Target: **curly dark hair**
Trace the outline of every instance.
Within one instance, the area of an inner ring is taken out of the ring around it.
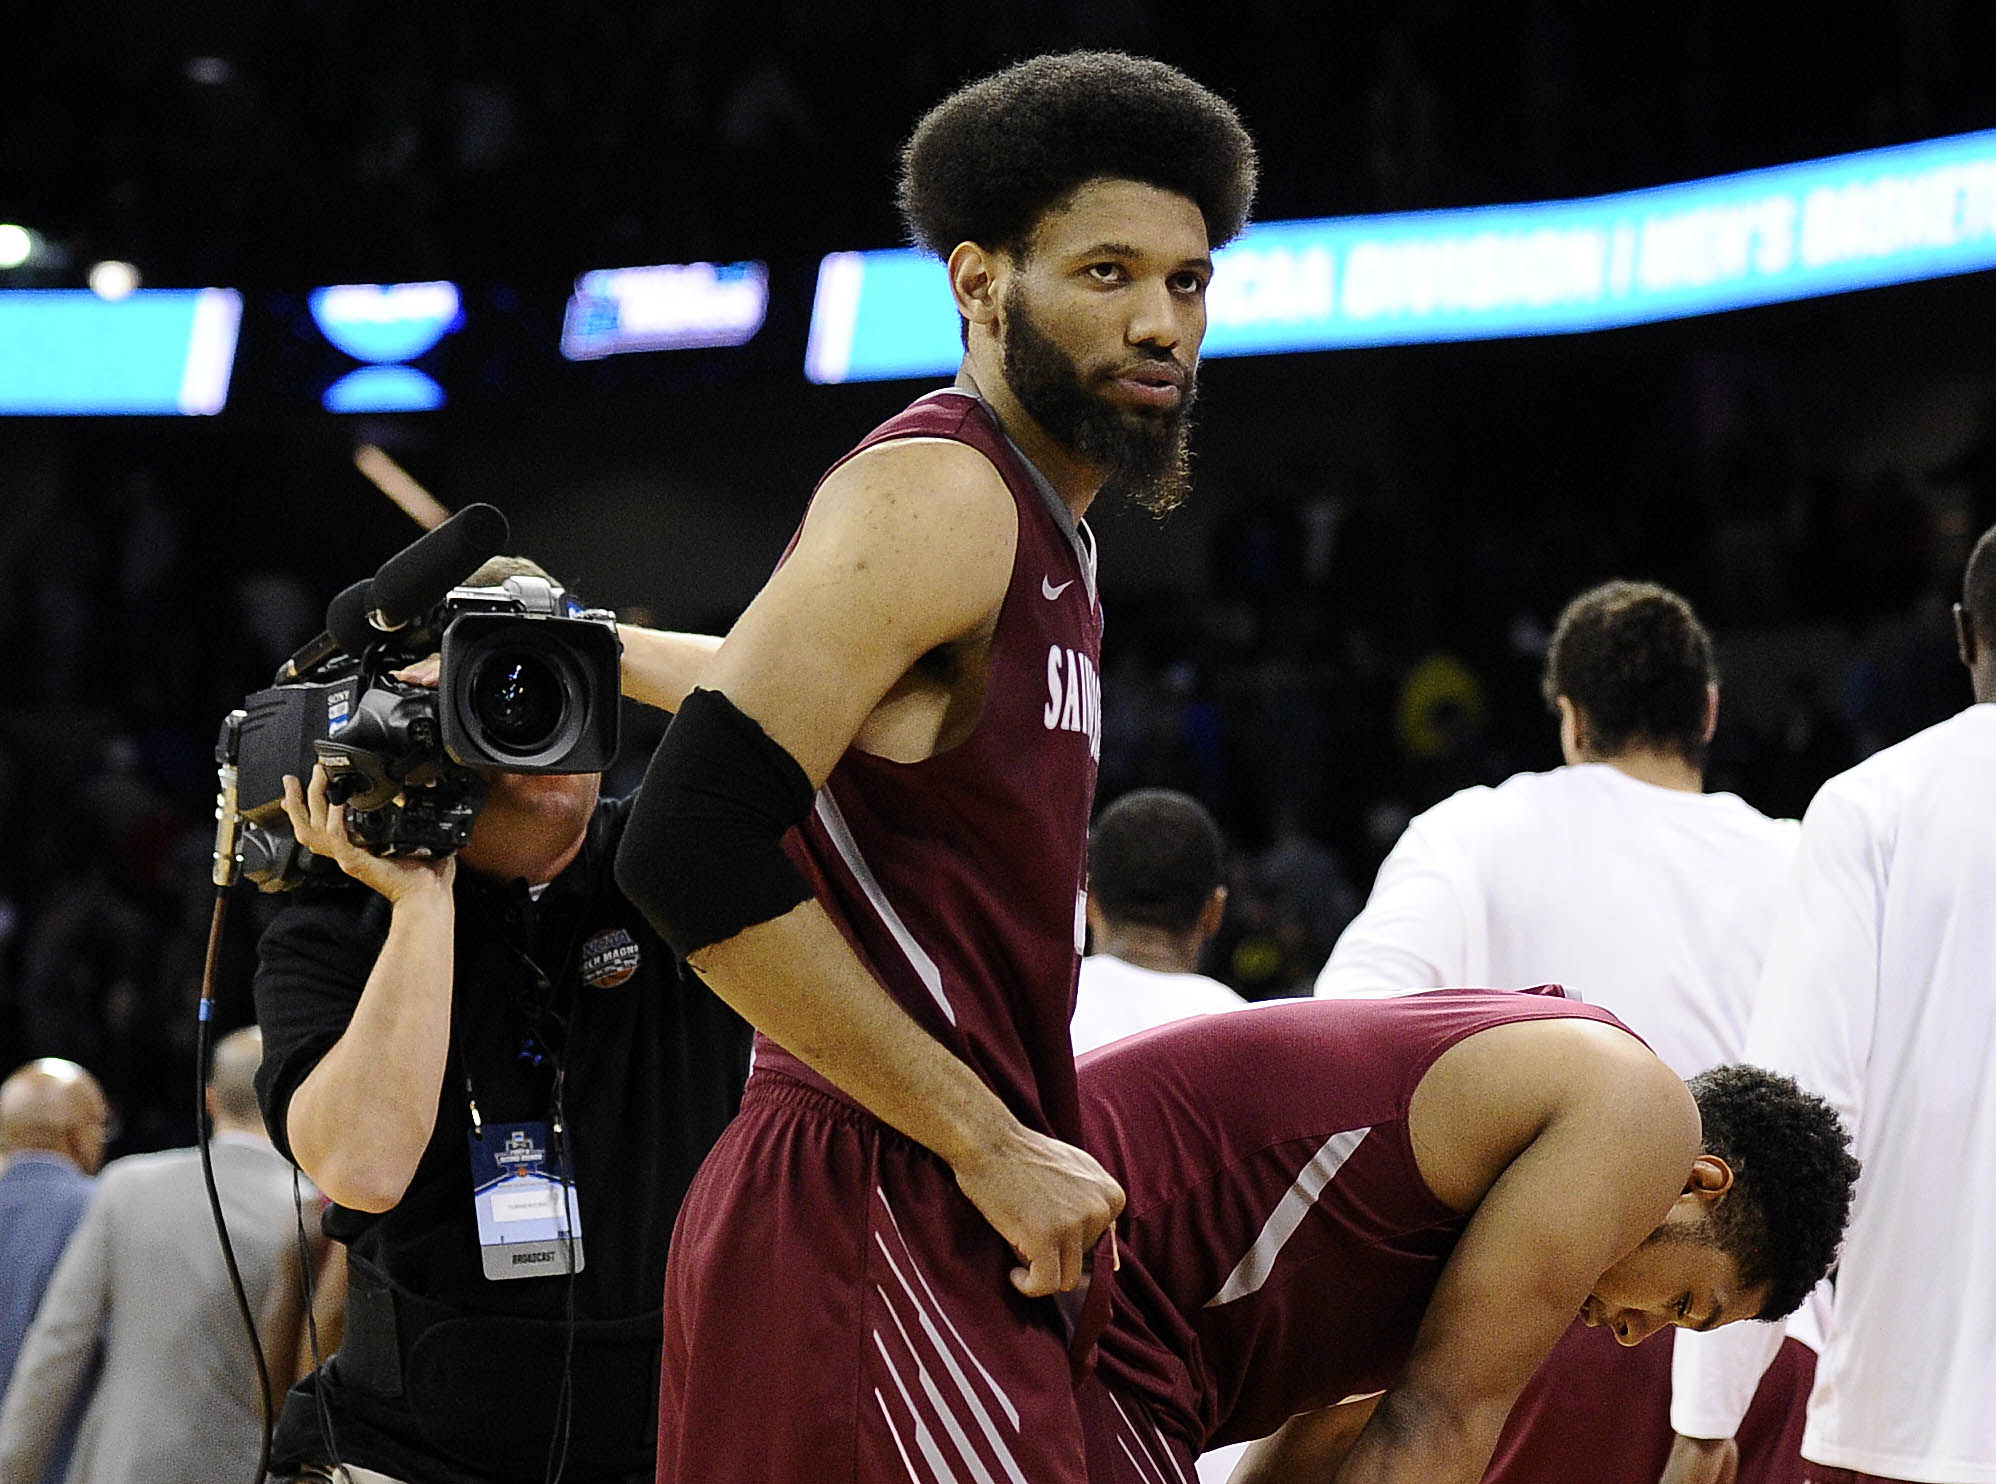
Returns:
[[[1704,1150],[1727,1161],[1736,1183],[1710,1211],[1715,1242],[1734,1259],[1746,1287],[1769,1286],[1758,1318],[1777,1319],[1792,1313],[1833,1264],[1844,1232],[1860,1167],[1841,1119],[1826,1101],[1802,1090],[1792,1079],[1754,1066],[1736,1064],[1712,1068],[1687,1082],[1701,1114]]]
[[[1183,932],[1191,930],[1224,877],[1224,850],[1218,829],[1207,809],[1185,794],[1165,789],[1140,789],[1122,796],[1104,810],[1091,831],[1089,846],[1090,893],[1109,919]]]
[[[1046,212],[1088,181],[1103,178],[1129,179],[1182,195],[1196,203],[1204,217],[1210,247],[1220,246],[1241,232],[1257,185],[1257,159],[1253,142],[1230,104],[1171,65],[1118,52],[1078,51],[1030,58],[958,89],[923,116],[903,150],[898,201],[913,242],[942,258],[965,240],[1018,256]]]
[[[1996,644],[1996,527],[1992,527],[1981,535],[1971,552],[1964,574],[1962,605],[1978,641],[1984,645]]]
[[[1702,768],[1706,750],[1704,731],[1708,686],[1718,679],[1711,638],[1684,597],[1654,583],[1614,580],[1577,595],[1560,614],[1548,651],[1541,689],[1549,707],[1563,694],[1583,713],[1585,736],[1593,750],[1610,756],[1638,744],[1677,753]]]

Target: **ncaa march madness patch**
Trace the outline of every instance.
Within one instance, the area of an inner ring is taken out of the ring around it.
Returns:
[[[640,948],[625,928],[617,927],[603,931],[588,939],[583,946],[579,965],[581,978],[590,985],[599,988],[612,988],[626,983],[637,969],[640,959]]]

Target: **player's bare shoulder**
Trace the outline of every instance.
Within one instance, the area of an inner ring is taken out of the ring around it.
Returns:
[[[877,445],[846,460],[825,479],[812,500],[795,556],[858,568],[873,567],[893,573],[905,599],[928,599],[947,609],[988,608],[993,617],[1006,592],[1018,535],[1017,507],[1001,473],[983,453],[965,443],[943,438],[905,438]]]
[[[940,439],[880,445],[844,462],[819,487],[793,547],[702,671],[702,685],[725,693],[817,781],[827,776],[876,710],[927,668],[930,655],[988,643],[1009,585],[1018,536],[1016,505],[997,470],[976,450]],[[928,698],[932,737],[952,708],[950,695],[932,691]]]
[[[1626,1145],[1634,1163],[1657,1162],[1676,1179],[1699,1149],[1699,1122],[1696,1106],[1680,1078],[1636,1037],[1606,1021],[1564,1017],[1504,1022],[1462,1039],[1439,1057],[1417,1087],[1409,1106],[1409,1131],[1421,1174],[1437,1197],[1460,1210],[1473,1210],[1486,1191],[1525,1149],[1557,1125],[1586,1126],[1603,1145]]]
[[[841,464],[819,489],[793,561],[800,557],[821,565],[827,581],[848,570],[873,603],[869,624],[919,623],[921,639],[910,643],[907,667],[880,700],[852,740],[857,749],[905,763],[918,761],[960,743],[982,713],[991,644],[1010,583],[1018,538],[1018,511],[1012,494],[996,466],[967,444],[941,438],[907,438],[878,445]]]

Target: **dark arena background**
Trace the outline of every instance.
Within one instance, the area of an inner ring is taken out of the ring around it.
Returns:
[[[97,1072],[122,1122],[113,1154],[184,1144],[210,879],[216,724],[322,624],[326,601],[419,533],[354,464],[371,444],[452,509],[487,500],[511,518],[513,542],[593,601],[662,627],[723,631],[775,561],[818,472],[938,373],[870,380],[806,374],[814,317],[836,310],[826,255],[895,248],[894,155],[911,120],[958,82],[1025,54],[1068,46],[1115,47],[1175,61],[1234,101],[1262,149],[1258,222],[1312,224],[1348,267],[1350,218],[1379,238],[1448,219],[1397,215],[1599,198],[1996,128],[1996,10],[1938,0],[1819,6],[1402,3],[1376,6],[1092,0],[952,10],[911,4],[392,6],[330,0],[137,6],[78,0],[16,32],[0,64],[0,454],[0,1062],[57,1054]],[[1453,327],[1421,328],[1433,283],[1384,312],[1402,331],[1205,362],[1192,502],[1162,525],[1133,510],[1097,511],[1107,622],[1101,797],[1164,783],[1204,799],[1229,834],[1233,894],[1209,969],[1253,998],[1303,992],[1409,815],[1458,788],[1559,761],[1537,676],[1550,623],[1568,596],[1608,576],[1656,578],[1689,596],[1716,633],[1726,688],[1707,781],[1775,814],[1798,815],[1822,779],[1967,702],[1947,615],[1970,540],[1996,519],[1996,279],[1996,185],[1964,154],[1938,228],[1922,155],[1902,155],[1910,186],[1862,205],[1867,277],[1827,280],[1806,180],[1793,264],[1714,205],[1631,222],[1638,322],[1581,330],[1545,318],[1589,289],[1493,258]],[[253,940],[273,904],[243,887],[222,964],[217,1027],[245,1023]],[[1251,307],[1271,324],[1340,317],[1274,274]],[[613,784],[633,785],[663,719],[632,714]],[[1529,243],[1535,218],[1465,217],[1460,241],[1485,229]]]

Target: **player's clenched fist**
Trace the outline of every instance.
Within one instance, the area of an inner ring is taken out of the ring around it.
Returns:
[[[960,1187],[1015,1251],[1023,1265],[1011,1269],[1011,1282],[1027,1297],[1044,1297],[1074,1289],[1082,1279],[1084,1259],[1122,1210],[1126,1196],[1117,1181],[1085,1150],[1015,1125],[1002,1142],[954,1166]]]

